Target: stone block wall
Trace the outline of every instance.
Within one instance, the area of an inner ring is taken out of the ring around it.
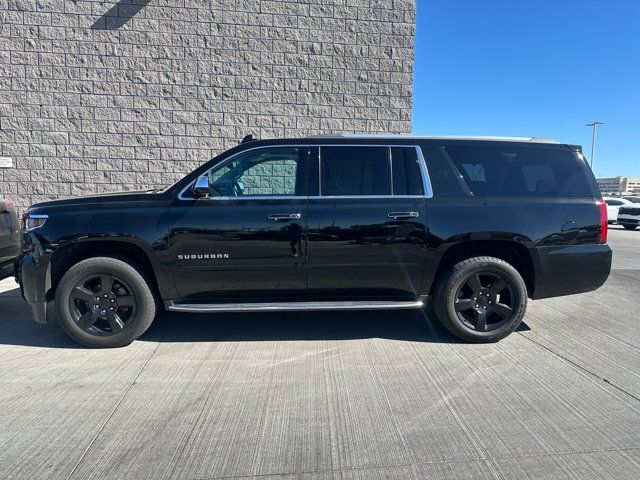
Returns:
[[[7,197],[22,207],[46,199],[103,192],[147,188],[169,184],[251,132],[259,138],[308,135],[331,132],[410,132],[415,20],[415,0],[47,0],[0,0],[0,156],[12,158],[14,167],[0,170],[0,197]]]

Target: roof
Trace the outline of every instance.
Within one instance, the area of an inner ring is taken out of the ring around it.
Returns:
[[[494,136],[419,136],[407,134],[360,134],[336,133],[334,134],[328,134],[314,135],[309,138],[341,138],[364,139],[417,139],[440,140],[470,140],[493,141],[523,142],[534,143],[540,143],[561,144],[553,138],[535,137],[516,137]]]

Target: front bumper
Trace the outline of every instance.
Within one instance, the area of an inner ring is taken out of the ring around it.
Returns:
[[[621,225],[633,225],[635,226],[640,225],[640,216],[631,215],[619,214],[617,219],[617,223]]]
[[[538,247],[538,254],[535,279],[535,285],[532,298],[537,299],[581,293],[595,290],[604,284],[610,274],[612,259],[612,252],[609,246],[605,244],[593,244],[589,245],[577,245],[562,247]]]
[[[47,299],[47,293],[51,287],[51,280],[50,263],[47,255],[31,252],[23,252],[16,260],[14,264],[14,274],[20,285],[22,297],[28,302],[32,310],[33,319],[39,323],[47,323],[46,309]]]

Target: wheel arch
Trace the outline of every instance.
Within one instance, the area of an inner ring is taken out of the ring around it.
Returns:
[[[77,241],[63,245],[53,252],[50,262],[50,276],[51,282],[50,287],[46,294],[47,301],[54,299],[56,290],[59,283],[66,271],[78,262],[91,258],[107,256],[108,257],[120,257],[131,259],[133,263],[142,269],[151,282],[150,286],[153,292],[160,296],[159,284],[155,268],[149,255],[144,248],[131,241],[121,240],[97,240],[89,239],[84,241]]]
[[[521,243],[515,241],[487,239],[489,240],[474,240],[457,243],[450,246],[445,250],[441,257],[430,287],[429,294],[432,295],[436,288],[438,281],[447,270],[453,265],[468,258],[480,256],[488,256],[498,258],[505,261],[513,266],[521,275],[527,287],[527,294],[530,298],[533,294],[535,285],[535,272],[534,261],[528,248]]]

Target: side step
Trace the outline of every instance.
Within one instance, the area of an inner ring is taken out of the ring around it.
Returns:
[[[328,302],[291,302],[269,303],[249,303],[227,304],[190,304],[170,302],[167,308],[170,311],[181,312],[204,313],[229,312],[253,312],[276,311],[314,311],[323,310],[327,311],[334,310],[375,310],[398,309],[406,309],[419,308],[423,307],[424,303],[418,299],[413,301],[366,301],[358,302],[350,301]]]

